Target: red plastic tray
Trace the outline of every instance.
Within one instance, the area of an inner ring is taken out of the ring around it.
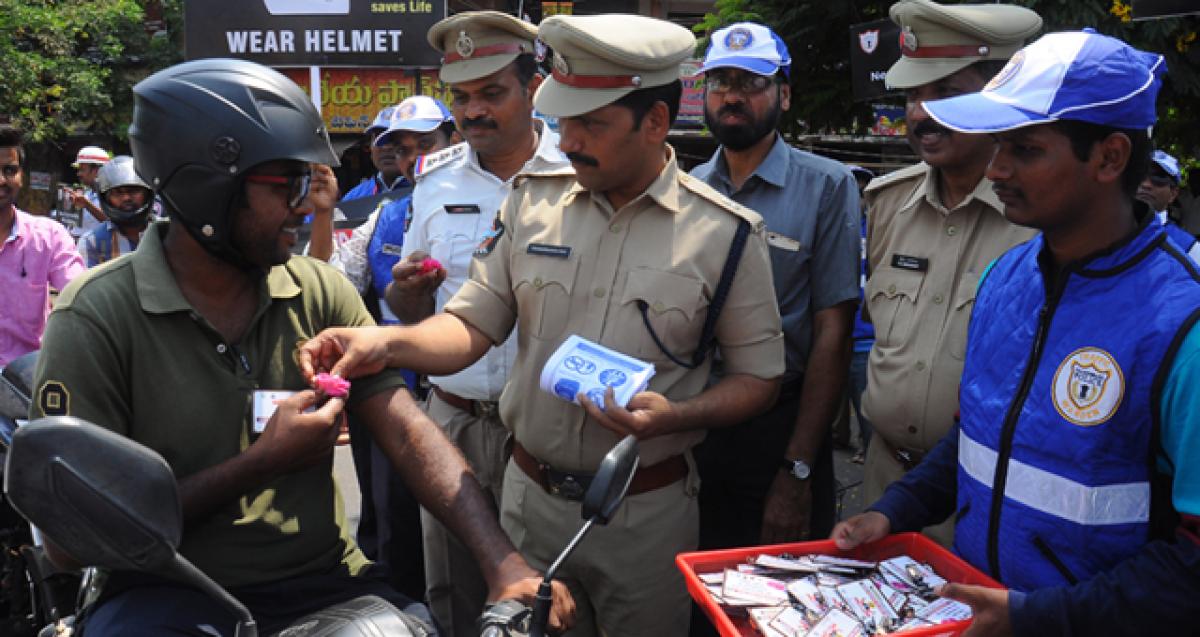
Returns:
[[[938,574],[949,581],[979,585],[1000,589],[1004,587],[930,539],[918,533],[900,533],[849,551],[839,550],[832,540],[817,541],[678,554],[676,558],[677,567],[682,571],[689,593],[700,606],[723,637],[759,637],[759,633],[746,618],[730,618],[710,595],[696,574],[721,571],[760,554],[826,554],[875,561],[906,554],[921,562],[929,563]],[[916,629],[900,633],[908,637],[941,637],[961,634],[970,625],[969,620]]]

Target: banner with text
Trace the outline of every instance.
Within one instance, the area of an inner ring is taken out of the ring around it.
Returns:
[[[425,35],[432,25],[446,16],[445,0],[185,0],[186,58],[235,57],[274,66],[386,66],[433,67],[439,65],[440,55],[426,42]]]
[[[378,111],[385,107],[397,104],[408,97],[419,94],[436,97],[448,105],[448,88],[439,80],[437,71],[432,69],[405,70],[321,68],[320,72],[322,101],[321,112],[330,133],[362,133],[373,120]],[[307,68],[279,69],[309,94],[309,72]]]
[[[889,92],[884,81],[887,71],[900,57],[899,36],[899,27],[889,19],[867,22],[850,26],[850,57],[853,95],[856,100],[867,100],[885,95]]]

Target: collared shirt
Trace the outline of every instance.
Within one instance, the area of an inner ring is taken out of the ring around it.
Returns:
[[[499,405],[503,422],[530,453],[553,466],[566,471],[594,471],[605,453],[618,441],[618,435],[588,418],[583,408],[539,389],[539,376],[550,356],[572,333],[654,364],[656,372],[648,388],[676,401],[700,395],[708,379],[712,357],[695,369],[680,368],[664,355],[645,326],[647,319],[667,349],[676,357],[687,361],[696,347],[736,229],[743,219],[753,226],[714,334],[726,373],[774,379],[784,372],[783,339],[769,271],[770,261],[761,217],[678,169],[669,145],[666,166],[644,193],[615,211],[605,196],[580,186],[571,172],[522,177],[503,206],[471,266],[470,278],[444,308],[485,333],[495,344],[504,341],[517,326],[518,353]],[[640,444],[641,463],[648,466],[689,449],[705,437],[702,428],[643,440]]]
[[[96,218],[90,210],[86,208],[80,209],[81,223],[78,231],[80,236],[87,233],[100,226],[104,223]],[[100,197],[97,191],[92,187],[84,186],[84,193],[87,200],[98,209],[102,210],[101,205]]]
[[[129,240],[112,221],[108,220],[85,233],[78,241],[77,248],[84,259],[85,265],[90,268],[135,250],[138,242]]]
[[[39,349],[46,319],[50,311],[49,288],[62,289],[74,277],[85,271],[84,264],[68,231],[59,223],[48,218],[28,214],[14,206],[14,222],[9,235],[0,246],[0,286],[4,291],[4,302],[0,304],[0,368],[23,354]]]
[[[436,292],[436,308],[439,312],[467,280],[474,250],[491,227],[493,219],[513,187],[514,178],[503,181],[481,166],[476,152],[470,151],[417,177],[417,184],[413,192],[412,219],[401,250],[401,258],[406,258],[415,251],[423,251],[440,262],[447,271],[447,277]],[[516,356],[517,340],[511,338],[491,349],[478,361],[459,373],[449,376],[430,376],[430,382],[453,394],[475,400],[499,400]],[[570,163],[558,148],[559,136],[539,121],[540,139],[533,155],[517,173],[532,174],[569,168]]]
[[[867,312],[875,327],[875,342],[868,359],[867,388],[862,398],[863,409],[874,430],[892,445],[919,450],[929,450],[952,426],[958,406],[958,389],[964,361],[967,329],[980,277],[991,262],[1012,247],[1036,235],[1035,231],[1009,223],[988,179],[982,179],[971,194],[950,211],[941,202],[936,169],[922,163],[872,181],[865,193],[868,203],[868,252],[870,276],[865,290]]]
[[[247,449],[253,428],[252,399],[254,390],[298,391],[308,388],[293,359],[297,345],[328,327],[373,325],[359,298],[339,273],[314,259],[295,256],[260,280],[255,316],[239,342],[229,342],[185,299],[168,265],[162,242],[168,223],[151,225],[136,252],[89,271],[64,290],[48,321],[32,416],[59,413],[82,418],[142,443],[160,453],[180,479],[228,460]],[[203,520],[187,525],[179,552],[225,587],[249,585],[315,573],[358,572],[367,562],[351,539],[332,472],[332,458],[250,489]],[[389,371],[354,381],[347,407],[352,410],[375,393],[402,386],[398,374]]]
[[[693,169],[692,175],[703,180],[719,192],[762,215],[766,225],[772,265],[772,273],[785,337],[788,381],[804,373],[811,348],[813,313],[859,297],[857,256],[860,248],[859,229],[860,206],[856,181],[845,165],[791,147],[776,133],[776,140],[769,153],[741,187],[734,190],[722,147],[708,162]]]

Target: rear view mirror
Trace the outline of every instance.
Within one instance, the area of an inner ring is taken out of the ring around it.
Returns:
[[[586,520],[595,519],[596,523],[603,525],[609,521],[623,499],[636,472],[640,460],[636,438],[629,434],[608,452],[602,461],[585,494],[581,508],[582,517]]]
[[[43,418],[26,424],[15,431],[5,467],[5,492],[16,510],[38,527],[73,558],[84,565],[155,573],[173,563],[182,532],[181,513],[174,474],[161,455],[131,440],[80,419],[60,416]]]

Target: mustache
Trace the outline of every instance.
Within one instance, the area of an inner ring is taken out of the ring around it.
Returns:
[[[462,122],[462,128],[466,129],[471,128],[481,128],[494,130],[498,128],[498,125],[495,120],[480,117],[482,118],[466,119]]]
[[[565,153],[568,159],[573,163],[581,164],[595,168],[598,167],[598,160],[593,157],[579,153],[569,152]]]
[[[735,115],[749,116],[749,114],[742,103],[733,103],[731,104],[727,104],[718,109],[717,114],[718,117],[728,114]]]
[[[915,135],[920,136],[928,134],[935,134],[952,135],[953,131],[942,126],[932,119],[925,119],[913,127],[912,131]]]

